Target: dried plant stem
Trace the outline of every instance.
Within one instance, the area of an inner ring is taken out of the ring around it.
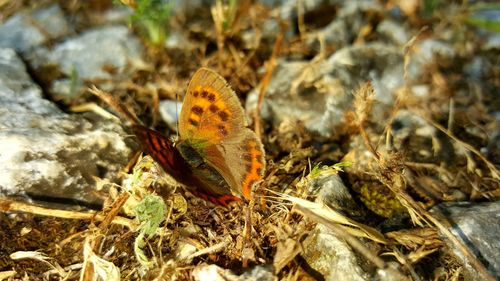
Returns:
[[[110,106],[126,119],[129,122],[133,125],[143,124],[142,123],[142,122],[124,106],[119,102],[109,93],[103,91],[94,86],[92,86],[89,90],[90,92],[98,97]]]
[[[450,230],[431,214],[423,208],[406,193],[396,187],[395,191],[395,184],[390,180],[388,181],[384,181],[384,183],[390,190],[394,192],[403,205],[420,215],[425,219],[437,227],[439,231],[451,241],[458,249],[483,278],[485,280],[495,280],[480,261],[479,261],[475,255],[470,252],[469,248],[464,245],[456,236],[452,234]],[[402,176],[395,174],[390,177],[395,178],[399,178]]]
[[[62,210],[51,209],[37,206],[31,204],[9,200],[4,198],[0,198],[0,211],[5,212],[21,212],[44,216],[48,216],[69,219],[88,220],[99,221],[103,221],[107,218],[103,215],[95,213],[81,212]],[[108,223],[111,223],[125,226],[130,229],[134,229],[135,225],[133,221],[127,218],[116,216]]]
[[[373,155],[377,160],[380,160],[380,156],[379,154],[373,146],[370,141],[368,135],[365,130],[363,126],[360,126],[359,129],[361,135],[365,144],[365,145],[368,149]]]
[[[98,227],[101,233],[106,233],[110,225],[121,209],[130,196],[130,194],[126,192],[123,192],[116,198],[111,207]],[[84,257],[84,265],[81,271],[80,280],[95,280],[95,276],[94,269],[95,266],[92,262],[88,261]],[[84,243],[89,243],[90,247],[91,247],[93,252],[97,253],[101,247],[102,241],[105,237],[104,235],[94,234],[86,237],[86,242]]]
[[[459,139],[455,136],[448,130],[439,124],[432,120],[426,117],[422,114],[418,114],[418,112],[414,112],[424,119],[429,123],[439,130],[444,133],[448,136],[459,145],[472,152],[473,153],[483,161],[487,166],[491,173],[492,177],[498,180],[500,180],[500,176],[499,172],[493,163],[492,163],[482,155],[480,151],[479,151],[471,145]]]
[[[406,277],[400,272],[397,269],[391,268],[379,257],[366,247],[355,237],[344,230],[340,224],[333,222],[321,216],[315,215],[312,211],[307,208],[301,207],[300,205],[296,205],[297,209],[305,215],[312,218],[313,220],[326,226],[333,232],[335,236],[343,239],[354,249],[380,269],[391,271],[394,276],[398,276],[398,280],[410,280]]]
[[[100,230],[107,230],[107,229],[119,212],[123,206],[130,196],[131,195],[127,192],[123,192],[116,198],[110,210],[109,210],[99,226]]]
[[[406,208],[416,223],[423,220],[436,226],[440,232],[450,240],[458,249],[483,278],[485,280],[495,280],[484,266],[466,246],[459,240],[437,219],[420,205],[408,194],[404,191],[405,181],[402,174],[404,167],[404,162],[396,157],[383,157],[378,153],[370,142],[369,137],[364,129],[364,126],[371,110],[371,98],[373,95],[373,88],[368,84],[364,84],[355,94],[355,99],[354,106],[356,111],[357,123],[362,137],[367,148],[373,155],[378,163],[380,169],[377,174],[379,175],[379,180],[391,190]],[[470,145],[461,141],[440,125],[420,115],[431,124],[449,136],[458,143],[474,153],[486,163],[490,169],[493,177],[498,178],[498,173],[495,167],[474,148]]]
[[[304,16],[304,6],[305,4],[303,0],[299,0],[297,3],[297,21],[299,32],[299,37],[301,41],[302,42],[303,42],[306,34],[306,30]]]
[[[269,83],[274,70],[276,66],[276,59],[280,52],[283,39],[283,32],[279,32],[277,36],[273,49],[272,55],[266,64],[266,71],[259,85],[258,99],[254,113],[254,130],[260,140],[261,137],[261,122],[260,118],[261,108],[263,101],[266,89]]]
[[[249,204],[248,205],[243,207],[244,215],[245,215],[244,236],[244,245],[242,250],[243,250],[248,247],[251,247],[252,243],[251,233],[252,227],[252,215],[251,217],[253,206],[254,208],[254,200],[251,200]],[[243,258],[242,264],[243,268],[247,268],[248,266],[248,260],[246,256],[242,254]]]
[[[203,255],[210,254],[218,252],[222,250],[229,245],[231,241],[230,239],[226,239],[226,240],[212,246],[205,248],[194,253],[189,256],[188,256],[187,260],[190,260],[196,257]]]

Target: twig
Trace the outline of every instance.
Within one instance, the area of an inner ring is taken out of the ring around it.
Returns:
[[[492,163],[482,155],[480,151],[479,151],[471,145],[459,139],[455,136],[448,130],[439,124],[432,120],[428,118],[424,115],[419,113],[414,110],[411,111],[418,115],[424,119],[432,125],[439,130],[444,133],[461,146],[475,154],[478,157],[486,164],[489,169],[491,173],[492,177],[498,180],[500,179],[500,175],[494,164]]]
[[[222,250],[227,246],[228,246],[231,241],[228,239],[225,240],[212,246],[205,248],[194,253],[187,257],[186,260],[190,260],[194,258],[202,255],[214,253]]]
[[[98,97],[110,106],[126,119],[129,122],[133,125],[143,124],[142,123],[142,122],[123,105],[118,101],[117,102],[116,98],[109,93],[103,91],[99,89],[95,86],[92,86],[89,90],[91,93]]]
[[[243,209],[245,217],[244,234],[244,245],[242,250],[252,245],[251,233],[252,227],[252,215],[251,217],[253,206],[254,208],[254,200],[251,200],[248,205],[244,206]],[[243,258],[242,264],[243,268],[247,268],[248,266],[248,261],[247,256],[243,255],[242,254]]]
[[[18,212],[31,213],[36,215],[56,217],[68,219],[89,220],[100,221],[104,221],[106,217],[102,215],[95,212],[82,212],[62,210],[51,209],[37,206],[26,203],[9,200],[4,198],[0,198],[0,211],[5,212]],[[116,216],[109,222],[111,223],[125,226],[130,229],[134,229],[135,225],[133,221],[127,218]]]
[[[261,108],[266,89],[269,83],[271,77],[276,66],[276,59],[280,52],[281,46],[283,39],[283,30],[277,35],[272,54],[266,64],[266,71],[259,85],[259,91],[257,103],[254,113],[254,130],[260,140],[261,137],[261,122],[260,118]]]

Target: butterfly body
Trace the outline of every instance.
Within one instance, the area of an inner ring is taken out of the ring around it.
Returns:
[[[194,194],[211,202],[225,206],[232,201],[239,201],[241,196],[250,199],[252,187],[261,180],[265,169],[264,150],[262,144],[253,131],[245,127],[247,124],[243,109],[236,95],[223,78],[211,70],[202,67],[192,77],[184,100],[179,122],[179,141],[175,144],[159,133],[140,125],[134,125],[134,131],[146,151],[172,176],[179,182],[189,187]]]

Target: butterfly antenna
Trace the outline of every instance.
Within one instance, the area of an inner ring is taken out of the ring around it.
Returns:
[[[179,138],[179,116],[177,103],[176,103],[175,102],[175,107],[176,121],[176,137],[178,141]],[[176,91],[175,97],[176,95],[175,101],[176,99],[176,102],[178,102],[179,98],[179,96],[177,92]]]
[[[103,91],[94,86],[92,86],[89,90],[90,92],[102,100],[106,103],[112,108],[120,115],[128,121],[132,125],[142,125],[142,122],[133,114],[121,103],[114,97],[109,93]]]

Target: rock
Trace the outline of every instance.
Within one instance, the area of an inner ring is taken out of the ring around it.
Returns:
[[[338,83],[327,75],[324,78],[311,71],[310,76],[301,76],[307,81],[300,85],[292,85],[292,81],[298,81],[300,76],[309,70],[306,62],[287,62],[281,61],[275,70],[267,89],[261,111],[262,117],[277,127],[287,118],[294,118],[303,122],[306,129],[323,136],[330,136],[335,132],[336,126],[342,124],[343,116],[349,104],[351,98],[342,88],[338,87]],[[251,110],[255,109],[258,93],[258,87],[250,92],[246,105],[247,110]],[[316,89],[316,85],[320,87],[325,86],[329,88]],[[308,82],[317,79],[315,84]]]
[[[400,48],[385,44],[377,43],[367,43],[367,44],[355,46],[350,46],[339,50],[327,59],[324,67],[330,71],[332,76],[336,77],[342,81],[342,85],[349,91],[353,91],[357,89],[362,82],[371,81],[375,91],[375,99],[380,102],[391,106],[394,100],[393,92],[403,85],[403,58]],[[372,120],[376,123],[382,120]],[[373,114],[375,117],[381,115]]]
[[[496,26],[500,20],[500,9],[496,6],[491,5],[491,7],[486,6],[473,13],[469,17],[467,20],[474,22],[479,22],[484,23],[478,26],[483,26],[487,25],[491,28],[485,29],[484,27],[478,29],[478,33],[483,37],[484,43],[479,44],[479,48],[483,51],[496,51],[500,50],[500,35],[498,32],[498,26],[495,31],[494,26]]]
[[[162,118],[167,124],[171,129],[177,130],[177,123],[182,107],[182,102],[175,101],[171,100],[161,100],[159,106],[159,111]]]
[[[309,267],[320,273],[326,281],[341,280],[371,280],[359,265],[360,263],[356,255],[344,240],[336,237],[331,232],[325,225],[318,224],[308,237],[303,241],[304,249],[302,256],[307,263]]]
[[[127,162],[131,152],[124,140],[125,133],[119,125],[108,122],[90,122],[77,115],[71,116],[64,113],[48,100],[43,99],[41,89],[32,82],[22,61],[12,49],[0,49],[0,160],[2,164],[0,168],[0,193],[4,195],[24,195],[74,199],[89,203],[99,203],[104,199],[99,196],[93,176],[114,177]]]
[[[384,44],[372,43],[358,46],[342,48],[324,61],[308,63],[303,61],[279,61],[266,90],[261,110],[261,116],[276,127],[287,118],[294,118],[303,122],[306,129],[321,136],[328,137],[336,135],[344,128],[344,117],[348,111],[352,109],[352,93],[363,83],[371,80],[375,90],[375,97],[378,102],[374,107],[373,122],[384,124],[387,116],[387,107],[391,106],[394,99],[393,93],[403,85],[403,62],[400,49]],[[246,108],[250,111],[254,110],[258,95],[258,87],[250,92],[246,102]]]
[[[109,26],[87,31],[76,37],[67,40],[57,45],[52,49],[44,48],[38,48],[32,56],[28,57],[29,62],[37,75],[44,76],[49,69],[57,69],[61,74],[59,79],[54,81],[46,81],[52,84],[51,92],[57,99],[67,97],[72,93],[68,90],[72,89],[74,84],[78,85],[85,80],[100,79],[102,80],[109,79],[113,76],[105,69],[112,69],[113,75],[126,74],[131,72],[135,67],[141,63],[141,46],[139,42],[130,32],[126,26]],[[73,89],[77,93],[79,89]]]
[[[500,241],[497,234],[500,233],[500,202],[496,202],[492,202],[476,204],[472,204],[467,202],[451,203],[442,203],[432,208],[432,212],[442,217],[451,224],[451,232],[467,246],[493,276],[500,279],[500,252],[497,250],[500,249]],[[453,248],[452,250],[459,259],[463,260],[466,266],[467,273],[464,280],[482,280],[478,274],[470,265],[469,261],[465,260],[461,253],[458,249]]]
[[[314,176],[310,175],[308,177],[308,194],[313,194],[317,195],[316,200],[330,207],[335,210],[345,214],[351,218],[356,219],[365,215],[359,208],[357,204],[352,197],[349,191],[338,174],[338,171],[329,167],[324,167],[318,169]]]
[[[320,51],[320,44],[319,37],[322,37],[327,54],[328,53],[350,45],[356,38],[360,32],[362,28],[369,24],[365,14],[383,14],[383,7],[378,3],[374,1],[346,1],[338,4],[337,3],[338,9],[335,13],[335,17],[325,26],[314,32],[315,31],[306,33],[306,45],[316,53]],[[317,9],[316,13],[321,13],[321,11],[327,9],[328,6],[333,7],[333,3],[328,3],[327,0],[319,3],[315,9]],[[312,17],[313,20],[318,21],[318,17]]]
[[[336,19],[326,26],[322,28],[315,32],[307,33],[306,43],[309,49],[319,52],[321,47],[321,40],[322,40],[328,51],[339,49],[348,45],[351,40],[352,40],[355,33],[348,27],[345,20],[341,19]]]
[[[123,24],[128,22],[129,18],[133,15],[133,10],[129,7],[124,5],[120,6],[116,5],[114,7],[110,9],[105,11],[103,15],[104,20],[103,21],[108,24]]]
[[[480,81],[487,80],[488,75],[490,74],[492,70],[492,66],[490,61],[489,60],[485,58],[480,56],[475,56],[477,57],[472,58],[472,60],[466,64],[464,66],[463,72],[471,79],[476,81]]]
[[[387,38],[393,43],[397,45],[402,46],[406,44],[410,39],[408,32],[404,27],[402,23],[387,19],[378,24],[377,28],[377,32],[383,35]]]
[[[5,21],[0,27],[0,47],[11,48],[19,52],[25,52],[30,50],[35,47],[46,43],[50,40],[58,39],[71,33],[71,29],[60,8],[57,4],[51,6],[30,12],[24,11],[17,13]]]
[[[428,71],[427,67],[436,61],[438,57],[443,61],[446,60],[451,61],[456,55],[455,50],[451,44],[446,41],[432,38],[423,40],[417,43],[415,47],[416,51],[411,55],[409,64],[407,69],[408,71],[408,76],[409,80],[419,81],[422,74]]]
[[[236,275],[229,270],[225,269],[213,264],[212,265],[202,264],[193,269],[192,274],[194,280],[213,281],[225,280],[232,281],[242,281],[246,280],[255,281],[267,281],[276,280],[276,276],[273,274],[272,267],[268,266],[257,266],[252,268],[248,270],[240,276]]]
[[[408,161],[413,162],[428,163],[445,164],[452,165],[457,156],[455,151],[458,151],[448,137],[443,134],[421,117],[407,110],[399,110],[395,115],[391,125],[393,140],[393,146],[397,151],[404,152]]]
[[[485,51],[489,51],[500,50],[500,35],[497,31],[496,33],[490,32],[488,35],[485,43],[481,45],[481,49]]]

